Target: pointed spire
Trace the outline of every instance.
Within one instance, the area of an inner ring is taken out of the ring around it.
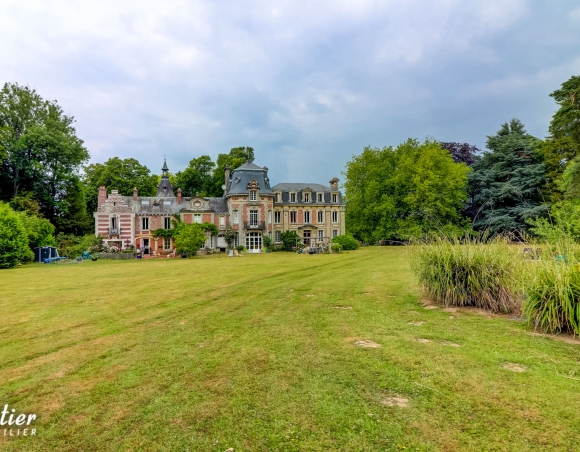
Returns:
[[[168,177],[168,168],[166,163],[166,159],[164,159],[164,164],[162,168],[163,173],[162,176],[164,177]]]

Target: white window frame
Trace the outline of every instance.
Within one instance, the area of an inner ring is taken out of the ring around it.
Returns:
[[[257,226],[259,223],[258,218],[258,211],[257,209],[253,209],[249,211],[249,224],[252,226]]]
[[[281,203],[281,194],[277,192],[275,194],[275,202],[279,203],[280,201]]]
[[[234,247],[240,246],[239,245],[240,241],[239,240],[239,232],[236,232],[235,234],[234,243]]]
[[[339,234],[338,235],[338,230],[333,230],[332,232],[333,238],[338,236]]]
[[[202,222],[202,215],[200,214],[193,214],[193,223],[201,224]]]
[[[296,224],[297,222],[297,211],[291,211],[290,214],[290,223],[292,224]],[[294,221],[292,220],[293,218],[294,216]]]
[[[338,194],[334,193],[332,195],[332,201],[333,203],[337,203],[338,201]]]
[[[317,194],[318,202],[319,202],[323,203],[324,201],[324,193],[319,193]]]
[[[306,203],[310,203],[310,193],[306,192],[307,193],[303,193],[303,202]]]
[[[171,250],[171,238],[169,237],[164,237],[164,250],[167,251]]]
[[[275,242],[277,243],[281,242],[281,231],[277,230],[276,232],[275,230]]]
[[[338,223],[338,211],[333,211],[332,214],[332,223]]]
[[[319,224],[323,224],[324,222],[324,211],[318,211],[317,214],[317,223]]]
[[[272,211],[269,210],[268,213],[268,224],[272,224]]]
[[[149,227],[150,226],[149,217],[142,217],[141,220],[141,230],[146,231],[150,230]]]
[[[323,230],[319,230],[318,233],[318,241],[320,241],[320,242],[324,240],[324,232]]]
[[[249,200],[252,201],[257,201],[257,190],[250,190],[249,193]]]
[[[281,222],[281,212],[279,211],[275,211],[274,214],[274,221],[276,224],[280,224]]]
[[[221,226],[225,226],[226,222],[225,220],[226,220],[225,216],[221,215],[220,217],[219,215],[219,225]]]
[[[311,212],[309,211],[304,211],[303,216],[303,220],[304,224],[310,224],[311,222]]]
[[[171,218],[169,217],[165,217],[164,220],[164,229],[170,229],[171,227]]]
[[[297,201],[297,193],[293,192],[294,193],[290,193],[289,198],[289,202],[294,203],[298,202]]]
[[[233,224],[239,224],[239,214],[238,210],[234,210],[233,213]]]

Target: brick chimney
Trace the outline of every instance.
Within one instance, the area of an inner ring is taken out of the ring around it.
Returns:
[[[133,192],[133,200],[136,201],[137,201],[138,195],[138,191],[136,187],[134,187]]]
[[[338,190],[338,185],[339,179],[335,177],[329,181],[330,185],[330,188],[333,190]]]
[[[230,167],[231,166],[227,165],[225,167],[225,181],[226,191],[229,190],[230,178]]]
[[[177,194],[177,203],[180,204],[182,203],[182,190],[179,188],[178,187]]]
[[[98,202],[98,207],[100,207],[106,201],[107,197],[107,191],[105,186],[101,186],[99,187]]]

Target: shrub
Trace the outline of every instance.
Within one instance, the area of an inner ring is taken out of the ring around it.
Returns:
[[[243,245],[239,245],[234,248],[239,252],[242,252],[244,250],[244,246]]]
[[[27,232],[29,247],[33,248],[41,246],[56,246],[56,241],[54,237],[55,227],[51,224],[49,220],[23,212],[19,212],[22,223]]]
[[[355,250],[359,248],[359,242],[351,236],[349,235],[342,235],[335,237],[332,239],[332,243],[337,243],[341,245],[343,250]]]
[[[558,261],[552,256],[546,256],[528,266],[524,274],[524,288],[526,296],[522,307],[522,311],[528,321],[529,326],[541,329],[549,333],[558,333],[562,332],[580,335],[580,275],[578,255],[578,247],[570,244],[560,244],[557,248],[556,254],[562,257]]]
[[[299,235],[294,231],[287,230],[280,234],[280,239],[282,243],[283,249],[286,251],[292,251],[294,247],[301,243]]]
[[[187,225],[183,223],[176,227],[175,240],[175,246],[179,254],[186,254],[192,256],[194,256],[197,252],[204,244],[207,238],[200,224],[195,223]]]
[[[14,211],[7,205],[0,202],[0,268],[12,268],[22,262],[33,259],[33,254],[28,245],[28,235],[19,214]]]
[[[339,253],[341,252],[343,248],[341,244],[337,243],[332,243],[331,246],[332,251]]]
[[[520,307],[520,298],[517,286],[518,263],[522,260],[521,255],[515,247],[509,245],[507,238],[499,237],[489,240],[482,236],[475,238],[467,236],[463,240],[436,238],[430,241],[419,243],[413,247],[413,269],[428,296],[435,301],[448,306],[472,306],[490,310],[494,312],[517,312]]]
[[[265,248],[271,249],[273,241],[271,237],[268,235],[264,235],[262,239],[263,240],[263,244]]]

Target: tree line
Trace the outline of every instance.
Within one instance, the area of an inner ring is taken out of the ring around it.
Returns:
[[[483,153],[474,146],[466,143],[442,142],[432,139],[421,142],[412,138],[395,147],[375,148],[367,147],[348,162],[344,172],[347,228],[357,239],[372,243],[382,240],[403,241],[431,234],[461,234],[487,231],[491,234],[503,233],[532,234],[545,239],[563,234],[575,240],[580,241],[580,76],[573,76],[550,95],[557,103],[557,110],[551,120],[546,139],[540,139],[529,134],[520,120],[513,119],[503,124],[495,134],[487,137],[486,149]]]

